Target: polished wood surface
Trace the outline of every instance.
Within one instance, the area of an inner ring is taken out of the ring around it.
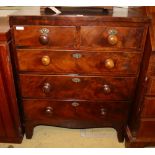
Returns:
[[[18,30],[18,26],[16,26],[12,29],[14,29],[15,42],[16,46],[21,46],[23,47],[30,46],[33,48],[44,48],[48,49],[49,48],[53,48],[58,49],[56,48],[67,49],[74,49],[76,41],[76,27],[69,27],[55,26],[51,27],[47,26],[23,26],[24,29],[22,30]],[[43,35],[40,31],[45,28],[49,30],[48,34],[47,32],[48,42],[44,43],[41,42],[40,36]]]
[[[110,127],[116,128],[118,131],[120,127],[116,126],[119,119],[120,123],[126,119],[127,111],[122,109],[127,109],[128,105],[128,103],[124,102],[118,102],[113,103],[109,102],[101,102],[79,101],[75,100],[71,101],[64,101],[42,100],[38,100],[34,99],[36,100],[24,100],[23,102],[24,106],[26,125],[27,123],[26,129],[28,133],[27,135],[29,139],[30,138],[32,137],[31,129],[33,132],[33,127],[37,125],[44,124],[57,126],[71,128],[87,128],[98,127],[102,127],[106,125]],[[49,112],[48,109],[52,109]]]
[[[141,61],[142,54],[138,52],[129,52],[121,51],[115,52],[111,51],[107,52],[98,52],[94,51],[90,52],[86,51],[65,51],[39,50],[32,50],[21,49],[17,50],[18,64],[18,70],[22,72],[25,71],[32,72],[38,72],[59,73],[83,73],[92,74],[123,75],[136,75],[139,71],[139,67],[138,65]],[[48,64],[46,65],[42,62],[44,58],[48,58]],[[112,64],[112,67],[108,67],[109,60]]]
[[[148,118],[152,118],[155,117],[155,98],[153,97],[145,97],[143,108],[142,113],[142,117]]]
[[[3,44],[1,41],[0,46],[0,93],[1,91],[0,96],[0,142],[8,142],[21,143],[23,136],[19,115],[18,107],[17,102],[16,96],[15,87],[13,79],[12,67],[11,65],[9,51],[9,43],[8,43],[4,41]]]
[[[131,77],[131,78],[112,77],[90,76],[66,76],[68,75],[58,76],[54,75],[54,76],[47,75],[43,75],[21,74],[20,77],[20,83],[21,87],[22,97],[28,97],[33,98],[48,97],[58,99],[70,99],[72,98],[86,100],[92,99],[90,100],[131,100],[133,96],[133,93],[135,89],[136,79]],[[44,93],[43,88],[45,83],[49,83],[51,85],[51,89],[48,93]],[[104,85],[108,85],[109,86],[111,91],[108,94],[104,88]],[[82,89],[83,93],[80,93]],[[73,81],[75,80],[80,80],[78,81]]]
[[[75,120],[85,122],[92,122],[111,121],[116,121],[119,119],[120,121],[125,119],[124,115],[127,115],[127,110],[123,110],[123,109],[128,107],[128,103],[124,102],[120,103],[120,102],[113,103],[99,102],[79,101],[75,100],[71,101],[62,101],[42,100],[24,100],[24,104],[25,118],[26,120],[30,120],[36,122],[42,123],[47,122],[53,123],[53,125],[59,126],[61,125],[57,125],[62,122],[64,127],[67,126],[63,121],[68,121],[68,123]],[[51,107],[51,114],[48,110],[47,112],[48,107]],[[81,124],[82,128],[86,128],[84,124]]]
[[[16,46],[20,47],[24,47],[31,46],[37,48],[44,48],[49,49],[47,48],[62,49],[91,49],[102,50],[109,49],[124,48],[139,49],[139,50],[143,48],[143,43],[145,32],[143,26],[142,28],[138,27],[137,28],[125,27],[120,27],[113,25],[113,27],[97,26],[81,26],[80,29],[76,28],[77,27],[61,26],[14,26],[14,33]],[[111,30],[112,31],[116,31],[116,34],[113,36],[117,36],[117,41],[115,44],[111,44],[109,40]],[[48,29],[49,32],[44,36],[39,32],[43,29]],[[47,42],[43,42],[45,38]],[[19,28],[21,27],[22,29]]]
[[[149,95],[155,95],[155,77],[150,77],[148,81],[147,91],[146,94]]]
[[[155,119],[142,119],[141,121],[139,130],[137,134],[137,137],[149,139],[150,137],[150,141],[154,141],[155,139],[155,131],[154,133],[155,129]]]
[[[155,53],[153,51],[150,58],[150,60],[148,70],[148,74],[154,76],[155,76],[155,62],[154,64],[155,60]]]
[[[142,46],[143,41],[144,29],[145,28],[136,27],[138,28],[130,27],[123,27],[115,26],[111,27],[95,26],[81,26],[81,31],[80,29],[81,35],[81,49],[85,48],[89,49],[99,49],[97,50],[104,49],[104,50],[108,47],[113,49],[122,48],[126,48],[141,49],[143,45]],[[116,31],[116,35],[111,35],[110,32],[112,31]],[[118,41],[116,41],[115,43],[114,39]],[[114,38],[113,36],[114,36],[116,37]],[[111,40],[110,38],[111,37]]]

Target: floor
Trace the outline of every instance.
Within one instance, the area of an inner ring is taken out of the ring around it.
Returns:
[[[39,126],[35,128],[34,129],[34,134],[32,139],[31,140],[27,139],[24,137],[22,144],[14,144],[0,143],[0,148],[14,147],[17,148],[122,148],[124,147],[124,143],[119,143],[117,139],[116,132],[115,130],[111,128],[85,129],[72,129],[60,128],[48,126]]]

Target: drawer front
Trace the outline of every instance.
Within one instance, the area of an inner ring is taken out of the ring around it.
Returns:
[[[144,46],[142,45],[143,41],[143,38],[144,28],[140,27],[112,27],[94,26],[82,26],[81,29],[81,48],[88,48],[92,49],[93,48],[97,49],[110,48],[115,48],[113,49],[120,48],[125,48],[140,49]]]
[[[73,26],[68,27],[66,26],[46,26],[48,27],[40,26],[23,26],[23,28],[21,31],[21,27],[17,26],[14,26],[14,34],[15,42],[16,46],[23,47],[27,46],[31,46],[37,48],[68,48],[66,49],[70,48],[73,49],[75,45],[76,32],[76,28]]]
[[[127,78],[117,77],[112,77],[92,76],[71,76],[67,75],[65,76],[37,75],[32,75],[26,74],[28,75],[21,74],[20,77],[20,84],[23,98],[24,97],[28,97],[35,98],[42,97],[40,98],[47,97],[48,97],[56,99],[69,99],[98,100],[131,100],[134,93],[134,89],[136,85],[136,79],[131,77]]]
[[[140,138],[149,138],[147,139],[151,138],[153,138],[151,139],[155,138],[155,119],[153,120],[149,119],[151,120],[147,119],[149,120],[141,120],[140,125],[140,129],[139,127],[137,138],[139,137]]]
[[[152,54],[151,55],[149,63],[148,72],[150,75],[155,75],[155,53],[154,53]]]
[[[150,76],[149,81],[147,89],[147,95],[155,95],[155,77],[151,77]]]
[[[141,61],[141,53],[137,53],[120,52],[87,52],[85,51],[81,52],[59,51],[37,50],[17,50],[19,69],[21,71],[40,71],[54,73],[77,73],[98,74],[116,74],[118,75],[123,74],[127,75],[128,74],[134,74],[138,73],[139,69],[139,65]]]
[[[145,97],[143,110],[142,111],[142,117],[154,117],[155,119],[155,97]]]
[[[107,103],[99,102],[76,101],[62,101],[42,100],[24,100],[23,103],[24,107],[25,119],[30,121],[42,123],[50,123],[53,125],[64,125],[65,127],[69,127],[66,125],[70,124],[72,126],[76,127],[76,122],[78,128],[81,127],[86,127],[90,122],[94,122],[91,124],[95,125],[99,122],[100,125],[105,122],[119,121],[120,122],[125,121],[127,118],[127,111],[128,103],[124,102]],[[82,122],[79,125],[78,122]]]

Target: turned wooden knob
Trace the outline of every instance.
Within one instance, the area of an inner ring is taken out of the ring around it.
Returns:
[[[109,85],[105,84],[103,87],[104,93],[107,94],[111,93],[111,89]]]
[[[50,57],[48,56],[43,56],[41,60],[42,64],[46,66],[50,64]]]
[[[48,114],[52,114],[53,112],[53,108],[51,107],[46,107],[45,113],[46,112]]]
[[[115,35],[110,35],[109,34],[108,39],[109,44],[113,45],[117,44],[118,40],[117,36]]]
[[[49,93],[51,90],[51,84],[49,83],[44,83],[43,88],[42,88],[44,93]]]
[[[42,45],[47,45],[49,41],[48,35],[40,35],[39,40]]]
[[[105,66],[107,69],[111,69],[114,68],[115,65],[113,60],[110,58],[108,59],[106,59],[105,62]]]

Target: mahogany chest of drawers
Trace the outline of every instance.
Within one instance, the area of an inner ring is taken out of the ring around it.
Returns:
[[[10,16],[10,22],[14,43],[14,62],[16,66],[16,76],[18,83],[19,97],[23,106],[25,130],[27,138],[31,138],[33,134],[33,128],[38,125],[50,125],[71,128],[85,128],[108,127],[112,127],[116,129],[118,134],[118,140],[123,142],[125,129],[128,118],[130,107],[133,102],[138,81],[140,67],[143,58],[144,48],[148,26],[148,17],[142,16],[139,11],[137,15],[135,10],[129,10],[129,16],[125,17],[114,17],[113,14],[103,15],[92,14],[80,15],[72,14],[48,15],[41,13],[35,13],[34,9],[32,16],[29,11],[15,15]]]

